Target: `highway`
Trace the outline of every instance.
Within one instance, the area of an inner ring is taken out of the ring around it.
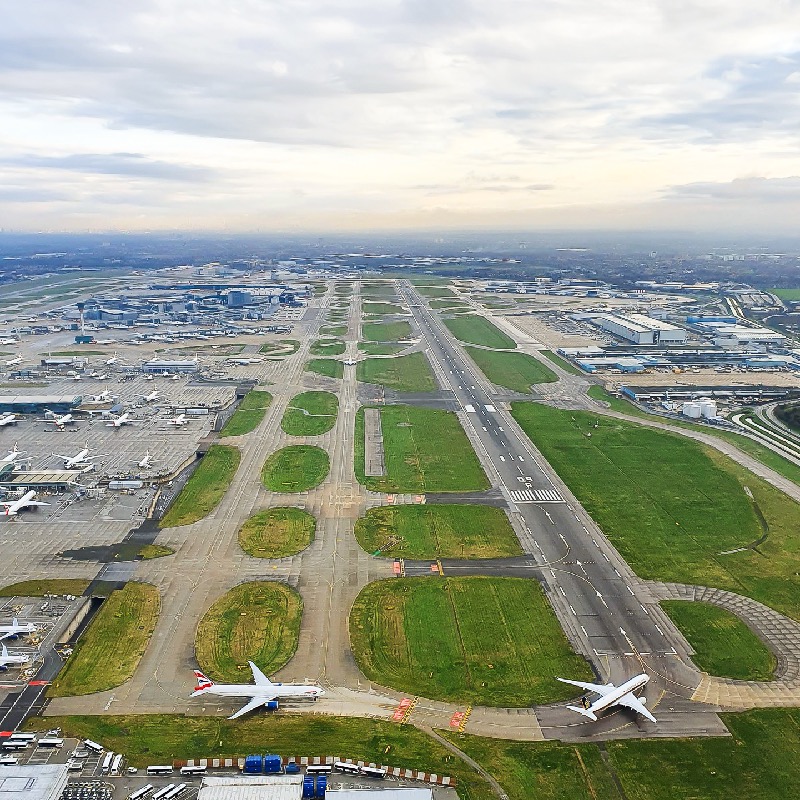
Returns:
[[[697,671],[684,666],[680,657],[688,655],[688,646],[648,592],[641,591],[638,580],[506,410],[496,404],[482,374],[477,371],[435,313],[431,312],[412,287],[404,283],[400,289],[427,344],[427,352],[441,380],[452,390],[460,416],[495,485],[499,486],[522,533],[520,540],[529,559],[497,560],[489,562],[444,561],[444,575],[473,574],[522,575],[540,578],[571,643],[592,662],[601,679],[620,683],[652,665],[657,675],[663,674],[665,680],[652,680],[647,688],[648,703],[653,707],[665,691],[687,698],[698,681]],[[409,563],[407,575],[422,571],[426,565]]]

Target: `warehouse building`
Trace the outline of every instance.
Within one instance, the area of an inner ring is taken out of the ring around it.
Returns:
[[[604,314],[591,317],[590,322],[600,328],[621,338],[639,345],[678,344],[685,342],[687,337],[687,332],[683,329],[664,321],[638,314],[623,315],[609,314]]]
[[[66,765],[9,766],[4,766],[0,772],[0,800],[58,800],[67,784],[68,772]]]
[[[142,371],[146,373],[156,374],[171,373],[192,373],[198,371],[200,363],[196,360],[187,360],[177,361],[155,359],[143,364]]]
[[[14,395],[12,396],[0,396],[0,413],[34,414],[43,413],[47,410],[62,414],[75,410],[82,403],[82,397],[73,395],[62,396],[56,395]]]

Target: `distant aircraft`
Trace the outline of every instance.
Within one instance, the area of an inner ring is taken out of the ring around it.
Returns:
[[[118,359],[116,351],[114,351],[114,356],[105,361],[105,364],[109,366],[113,365],[118,362],[119,359]]]
[[[154,380],[154,376],[152,374],[149,374],[145,375],[145,380],[148,381],[152,381]]]
[[[4,339],[0,339],[0,345],[11,345],[18,344],[18,340],[13,338],[2,338]]]
[[[636,697],[633,692],[642,687],[650,680],[649,676],[643,673],[632,678],[618,687],[612,684],[601,685],[559,678],[557,680],[598,694],[601,696],[591,704],[583,707],[568,705],[567,708],[595,721],[597,720],[597,713],[613,705],[622,705],[635,711],[653,722],[657,721],[645,706],[645,699]]]
[[[106,389],[101,392],[100,394],[91,396],[87,402],[93,404],[101,404],[107,402],[111,399],[111,394],[110,390]]]
[[[188,424],[189,420],[184,413],[170,419],[166,421],[166,424],[177,427],[181,427],[186,424]]]
[[[0,427],[4,427],[11,424],[16,424],[17,420],[17,416],[14,414],[6,414],[0,418]]]
[[[24,455],[24,452],[19,450],[16,444],[15,444],[13,449],[7,453],[7,455],[0,459],[0,466],[11,463],[13,464],[16,463],[17,459]]]
[[[107,423],[107,427],[120,427],[131,422],[130,413],[127,412],[119,416],[113,418],[111,422]]]
[[[52,422],[58,429],[63,431],[65,426],[68,424],[75,424],[75,419],[71,413],[61,416],[59,416],[49,411],[45,411],[46,422]]]
[[[0,504],[6,509],[3,513],[7,516],[16,516],[22,510],[28,507],[48,506],[51,504],[35,500],[37,493],[31,489],[20,498],[14,501],[2,501]],[[0,626],[0,632],[2,632],[2,626]]]
[[[19,623],[18,617],[14,617],[11,624],[0,625],[0,640],[12,637],[16,638],[20,635],[30,634],[35,632],[39,629],[34,623]]]
[[[145,456],[141,461],[137,462],[137,466],[143,469],[148,469],[153,465],[153,460],[148,450]]]
[[[5,362],[5,366],[13,366],[21,364],[24,360],[22,356],[18,354],[18,356]]]
[[[190,697],[194,697],[203,694],[212,694],[224,697],[251,697],[250,701],[238,711],[228,718],[235,719],[260,707],[275,703],[271,708],[277,708],[277,701],[281,698],[302,698],[316,700],[325,693],[322,687],[302,684],[288,684],[272,683],[253,662],[249,661],[255,684],[216,684],[198,670],[193,671],[198,684]]]
[[[0,653],[0,671],[6,671],[9,665],[23,665],[29,663],[31,660],[29,656],[22,654],[17,654],[13,655],[9,654],[6,645],[2,643],[2,650]]]
[[[159,398],[159,394],[158,390],[153,390],[152,392],[142,398],[146,402],[151,402],[156,400]]]
[[[98,456],[87,457],[89,452],[89,448],[85,448],[72,457],[57,454],[56,455],[64,461],[64,468],[67,470],[77,467],[86,465],[100,457]]]

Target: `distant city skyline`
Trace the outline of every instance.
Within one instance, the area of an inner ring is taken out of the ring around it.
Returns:
[[[21,230],[350,230],[451,228],[667,230],[794,233],[800,207],[800,102],[800,6],[775,0],[754,4],[671,0],[567,0],[529,4],[515,0],[407,0],[390,3],[360,0],[262,2],[258,0],[144,0],[131,6],[84,0],[66,4],[45,0],[27,5],[6,3],[0,42],[0,227]]]

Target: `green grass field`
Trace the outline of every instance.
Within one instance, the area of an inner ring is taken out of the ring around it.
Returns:
[[[551,350],[541,350],[541,354],[565,371],[571,374],[584,376],[585,374],[582,370],[575,366],[567,360]]]
[[[485,350],[466,346],[466,351],[489,381],[496,385],[508,388],[521,393],[530,393],[532,384],[557,382],[558,378],[555,373],[535,358],[526,354],[510,352]]]
[[[430,307],[434,309],[469,309],[469,305],[458,299],[454,298],[452,299],[445,299],[431,300],[429,303]]]
[[[262,470],[262,481],[267,489],[276,492],[302,492],[317,486],[327,477],[330,466],[327,452],[318,447],[307,445],[295,445],[280,449],[269,456]]]
[[[493,558],[519,555],[523,551],[503,509],[488,506],[449,504],[419,505],[385,506],[369,509],[366,515],[356,522],[355,535],[362,548],[371,553],[379,552],[380,556],[428,559],[445,558]]]
[[[239,546],[249,555],[260,558],[281,558],[300,552],[310,545],[314,538],[316,523],[314,516],[301,509],[292,507],[278,507],[255,513],[243,524],[238,533]]]
[[[587,664],[572,651],[537,581],[516,578],[448,577],[441,579],[391,579],[370,583],[357,596],[350,617],[350,638],[354,658],[366,677],[384,686],[434,699],[492,706],[523,706],[566,699],[574,695],[574,690],[556,681],[554,675],[568,675],[590,680],[592,674]]]
[[[751,630],[734,614],[708,603],[673,600],[660,602],[662,606],[696,652],[693,661],[701,669],[712,675],[746,681],[768,681],[774,679],[775,659],[771,652]]]
[[[158,618],[160,603],[159,590],[153,585],[129,581],[123,588],[113,592],[104,603],[78,641],[72,654],[48,690],[49,697],[84,695],[107,690],[120,685],[132,676],[145,650]]]
[[[451,298],[456,297],[455,292],[445,286],[429,285],[417,285],[415,288],[418,293],[428,298]]]
[[[49,594],[63,595],[68,594],[79,596],[87,589],[90,581],[82,579],[43,579],[41,580],[29,580],[15,583],[0,589],[0,597],[39,597]]]
[[[268,354],[275,357],[283,357],[291,355],[297,352],[300,347],[300,341],[293,339],[281,339],[265,342],[259,349],[260,353]]]
[[[388,405],[381,408],[381,417],[387,475],[380,477],[364,477],[364,408],[357,412],[354,440],[355,448],[355,467],[357,479],[371,490],[390,492],[441,492],[474,491],[488,489],[490,484],[456,415],[447,411],[400,405]]]
[[[380,316],[398,314],[403,313],[403,307],[392,303],[380,302],[373,302],[367,301],[362,304],[362,310],[365,315],[376,315]]]
[[[244,397],[236,410],[220,432],[220,437],[238,436],[251,432],[259,425],[272,401],[272,396],[269,392],[258,390],[251,390]]]
[[[175,550],[169,547],[163,545],[147,544],[140,548],[137,554],[138,558],[145,560],[149,560],[174,555]]]
[[[456,339],[464,343],[499,349],[516,349],[516,344],[513,340],[485,318],[474,314],[468,314],[460,317],[443,319],[444,323]]]
[[[309,350],[310,355],[317,356],[335,356],[343,354],[346,350],[345,342],[338,340],[317,340],[310,345]]]
[[[239,465],[241,455],[239,449],[233,446],[213,445],[204,456],[182,490],[173,501],[168,510],[159,523],[162,528],[187,525],[202,519],[214,510],[222,499],[234,476]]]
[[[378,342],[392,342],[409,338],[412,334],[412,328],[409,322],[403,321],[376,323],[362,323],[361,330],[363,340]]]
[[[790,301],[800,301],[800,288],[774,288],[767,290],[770,292],[778,296],[780,299]]]
[[[357,349],[367,355],[394,355],[406,349],[409,345],[404,345],[369,342],[359,342]]]
[[[335,379],[342,379],[344,372],[344,367],[343,362],[335,359],[327,358],[318,358],[314,359],[310,359],[304,366],[305,371],[311,372]]]
[[[348,330],[348,325],[332,325],[320,328],[319,332],[321,335],[338,337],[345,336]]]
[[[252,682],[252,673],[247,663],[250,659],[268,676],[283,667],[294,654],[297,647],[303,605],[299,593],[288,585],[275,581],[253,581],[237,585],[216,601],[209,609],[199,623],[195,640],[195,654],[201,670],[214,680],[222,682],[247,683]]]
[[[640,577],[712,586],[748,595],[796,619],[800,619],[800,544],[795,533],[800,527],[800,505],[715,450],[679,436],[614,419],[577,411],[561,411],[533,403],[514,403],[511,412]],[[758,541],[766,532],[767,538],[754,550],[723,554]],[[753,493],[751,502],[744,487]]]
[[[356,368],[357,379],[362,382],[380,385],[403,392],[424,392],[435,391],[437,387],[435,377],[427,357],[423,352],[415,352],[403,356],[399,356],[389,359],[373,359],[369,358],[359,361]]]
[[[151,764],[170,764],[174,759],[234,757],[263,751],[267,745],[270,752],[308,757],[333,755],[363,761],[424,770],[454,777],[462,800],[496,800],[486,782],[466,764],[416,727],[381,720],[338,717],[327,715],[269,715],[256,712],[250,716],[231,721],[208,715],[162,715],[39,717],[28,720],[26,729],[44,731],[56,726],[61,728],[63,735],[102,742],[109,750],[125,753],[128,763],[141,768]]]
[[[285,433],[294,436],[316,436],[327,432],[333,428],[338,414],[338,398],[334,393],[323,391],[308,391],[297,395],[291,399],[281,421],[281,427]]]

